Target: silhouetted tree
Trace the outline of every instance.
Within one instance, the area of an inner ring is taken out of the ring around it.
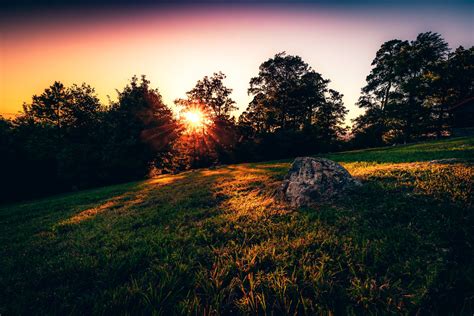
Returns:
[[[175,104],[187,107],[194,106],[197,104],[213,118],[211,119],[228,119],[232,111],[237,109],[235,105],[235,101],[230,98],[230,94],[232,93],[232,89],[226,87],[222,81],[227,77],[222,72],[217,72],[210,77],[206,76],[197,82],[194,88],[186,93],[188,99],[176,99]]]
[[[438,137],[448,130],[451,122],[449,114],[449,109],[455,105],[474,96],[474,46],[467,50],[460,46],[453,52],[449,53],[447,60],[439,64],[435,72],[430,73],[429,91],[424,104],[431,109],[430,117],[432,125],[428,127],[436,133]]]
[[[0,199],[10,199],[32,197],[51,193],[140,178],[146,176],[152,166],[164,170],[169,160],[173,142],[178,136],[178,126],[170,109],[164,105],[157,90],[150,88],[146,78],[133,77],[130,83],[119,94],[118,101],[107,107],[102,106],[93,88],[85,84],[66,87],[61,82],[56,82],[41,94],[33,96],[31,104],[24,104],[24,113],[11,121],[0,119],[0,147],[4,164],[9,168],[2,173],[10,184],[11,190],[2,192]],[[15,197],[12,192],[17,192]]]
[[[25,116],[27,116],[33,120],[35,124],[39,124],[45,127],[56,129],[56,141],[59,141],[63,135],[63,128],[65,128],[68,120],[69,112],[72,106],[71,97],[67,88],[60,82],[55,81],[53,85],[46,89],[44,91],[41,95],[34,95],[32,99],[32,104],[23,104]]]
[[[248,109],[240,114],[239,119],[239,125],[246,136],[255,136],[255,134],[260,134],[267,131],[271,131],[271,126],[275,124],[274,114],[268,110],[270,108],[268,104],[266,104],[266,99],[264,93],[258,93],[249,104]]]
[[[233,161],[233,147],[237,138],[235,121],[231,116],[231,112],[236,109],[235,102],[230,96],[232,90],[224,85],[223,81],[226,77],[221,71],[212,75],[211,77],[205,76],[202,80],[198,80],[194,88],[186,93],[187,99],[176,99],[175,104],[181,107],[181,111],[198,110],[204,113],[208,122],[206,127],[200,132],[191,135],[184,133],[176,146],[176,158],[179,162],[180,168],[198,167],[202,167],[217,163],[228,163]],[[187,167],[182,164],[187,161],[190,163]],[[193,155],[193,159],[188,158]]]
[[[406,41],[396,40],[392,40],[383,44],[376,54],[376,56],[372,63],[373,68],[366,79],[367,85],[362,88],[362,94],[357,103],[359,107],[367,110],[371,114],[357,120],[356,123],[356,128],[361,129],[365,129],[369,128],[373,131],[371,136],[377,138],[372,143],[377,144],[382,143],[382,138],[389,128],[386,118],[386,114],[389,103],[393,101],[397,97],[395,92],[401,85],[401,76],[405,71],[406,67],[403,56],[409,48],[409,43]]]
[[[404,76],[400,92],[404,97],[403,103],[405,106],[405,111],[399,111],[398,117],[402,124],[403,141],[409,141],[430,132],[429,126],[432,124],[431,116],[431,112],[427,102],[433,91],[433,81],[439,71],[441,66],[445,61],[449,50],[448,45],[445,41],[438,33],[426,32],[418,35],[415,41],[411,41],[411,47],[408,62],[408,69]]]
[[[4,184],[0,193],[0,202],[4,201],[8,199],[16,198],[23,193],[20,186],[21,182],[25,178],[19,177],[18,170],[19,164],[21,157],[18,157],[18,153],[16,140],[14,136],[14,127],[11,121],[5,118],[0,115],[0,173]]]
[[[310,119],[314,105],[311,99],[319,96],[325,92],[327,81],[323,80],[320,75],[312,71],[310,67],[298,56],[291,56],[283,52],[278,54],[261,64],[259,68],[259,75],[250,80],[250,87],[248,91],[254,98],[247,112],[260,107],[264,107],[266,111],[259,111],[265,114],[264,119],[267,133],[278,129],[301,129],[307,120]]]
[[[239,125],[241,133],[240,149],[242,153],[246,151],[250,152],[250,147],[254,150],[259,147],[261,152],[252,154],[257,157],[269,158],[285,157],[331,150],[334,146],[343,130],[341,125],[347,112],[342,101],[342,95],[334,90],[328,90],[329,81],[316,72],[298,56],[292,56],[285,53],[280,53],[261,64],[258,76],[251,79],[249,91],[253,98],[246,111],[242,113],[239,119]]]
[[[328,94],[324,101],[316,108],[315,115],[314,126],[316,129],[317,136],[321,138],[321,142],[326,144],[329,150],[331,144],[334,144],[345,134],[346,130],[343,126],[344,122],[344,118],[348,111],[345,107],[342,99],[343,95],[333,89],[329,89]]]
[[[465,49],[460,45],[455,51],[449,54],[448,59],[443,68],[444,72],[443,74],[446,82],[446,93],[449,99],[448,103],[454,104],[472,97],[474,96],[474,46],[468,49]]]
[[[99,100],[95,95],[94,89],[87,85],[66,87],[61,82],[56,82],[39,95],[34,95],[30,104],[24,104],[24,113],[11,122],[12,130],[9,136],[12,140],[11,150],[15,153],[15,159],[11,164],[16,173],[11,175],[11,182],[15,184],[19,180],[18,186],[28,192],[25,196],[38,196],[48,192],[60,191],[93,183],[96,177],[95,172],[97,159],[94,158],[98,147],[91,148],[92,140],[96,140],[92,134],[98,125],[97,121],[102,110]]]
[[[123,181],[133,179],[139,179],[147,175],[151,167],[156,166],[162,167],[164,161],[170,152],[174,142],[178,136],[178,125],[170,108],[163,103],[162,98],[158,90],[150,87],[150,82],[143,75],[140,80],[135,75],[122,91],[118,91],[118,101],[111,104],[110,108],[105,116],[106,134],[107,140],[104,147],[104,177],[109,181]]]
[[[387,118],[381,108],[368,108],[364,114],[359,116],[353,120],[352,131],[353,138],[352,143],[353,147],[357,148],[376,147],[384,145],[383,136],[387,131],[386,124]]]
[[[433,112],[430,102],[435,93],[436,81],[445,62],[448,51],[447,43],[436,33],[428,32],[419,34],[414,41],[391,40],[383,44],[377,53],[372,65],[371,73],[367,77],[367,85],[362,88],[362,94],[358,102],[358,107],[365,108],[367,112],[355,120],[354,133],[363,133],[363,129],[370,129],[373,136],[378,139],[372,142],[378,144],[384,142],[409,141],[432,131]]]

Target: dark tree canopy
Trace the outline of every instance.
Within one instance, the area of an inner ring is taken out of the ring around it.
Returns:
[[[0,124],[0,133],[8,138],[7,142],[0,142],[0,146],[8,149],[2,157],[2,165],[9,165],[9,171],[3,173],[11,184],[10,190],[1,193],[0,199],[26,198],[62,191],[142,178],[149,173],[151,167],[166,165],[167,156],[177,135],[177,125],[172,112],[162,101],[161,96],[156,89],[152,89],[144,76],[140,79],[135,76],[123,90],[118,92],[118,101],[106,107],[101,104],[93,88],[86,84],[67,87],[60,82],[55,82],[41,94],[33,96],[31,104],[24,104],[24,113],[12,121],[1,119]]]
[[[178,169],[184,169],[207,166],[219,163],[228,163],[232,161],[232,150],[237,138],[234,119],[231,115],[232,111],[236,110],[235,101],[230,97],[232,90],[224,85],[225,74],[221,72],[217,72],[210,77],[206,76],[202,79],[197,81],[196,86],[186,93],[187,99],[175,99],[175,103],[181,110],[181,112],[186,112],[191,110],[203,112],[206,118],[205,128],[202,129],[202,132],[189,134],[184,132],[175,146],[175,162],[177,159]]]
[[[226,87],[223,82],[226,77],[224,73],[220,72],[216,72],[210,77],[206,76],[197,82],[194,88],[187,92],[187,99],[177,99],[175,103],[184,107],[199,106],[209,114],[213,118],[226,119],[230,118],[231,112],[237,109],[235,105],[235,101],[231,99],[230,94],[232,93],[232,89]]]
[[[106,120],[110,134],[106,144],[108,148],[107,153],[111,162],[107,167],[109,169],[108,174],[116,174],[116,177],[123,177],[123,180],[133,178],[137,179],[146,175],[153,164],[161,164],[156,159],[170,151],[174,142],[178,136],[178,124],[174,118],[172,110],[163,103],[161,95],[158,90],[150,87],[150,82],[143,75],[140,80],[135,75],[122,91],[118,91],[118,101],[111,104]]]
[[[250,82],[249,94],[255,96],[247,111],[251,113],[254,109],[264,115],[265,125],[268,131],[273,131],[277,129],[302,129],[305,124],[310,124],[316,107],[323,100],[327,87],[328,80],[324,80],[321,75],[313,71],[310,66],[306,63],[298,56],[287,55],[286,53],[279,53],[274,56],[260,65],[258,76],[251,79]],[[261,111],[262,107],[266,111]]]
[[[314,125],[317,128],[321,138],[325,140],[329,140],[331,142],[335,142],[341,135],[345,134],[345,128],[342,127],[344,123],[344,118],[348,111],[345,107],[342,99],[343,95],[340,93],[332,89],[329,89],[328,94],[324,102],[324,105],[317,108],[315,115]]]
[[[87,186],[94,182],[96,170],[96,153],[99,148],[93,145],[96,139],[96,131],[100,125],[99,121],[104,109],[101,105],[93,88],[85,84],[66,87],[60,82],[56,82],[39,95],[34,95],[30,104],[24,104],[24,113],[12,121],[10,134],[11,144],[10,152],[14,152],[15,160],[10,163],[15,171],[10,177],[11,187],[16,189],[15,194],[27,197],[38,196],[49,192],[60,191],[67,188]],[[11,198],[16,198],[13,193]]]
[[[357,105],[366,111],[353,121],[351,142],[343,142],[345,134],[344,119],[348,111],[343,104],[343,95],[329,87],[330,81],[314,70],[300,56],[278,53],[261,64],[257,75],[250,80],[248,93],[253,98],[236,122],[232,115],[237,108],[231,96],[232,90],[223,83],[226,77],[221,71],[204,77],[186,94],[186,98],[175,100],[176,106],[183,111],[200,110],[205,114],[205,126],[189,134],[181,117],[165,104],[158,90],[152,87],[146,77],[134,76],[122,90],[117,90],[117,99],[105,106],[100,101],[93,87],[86,84],[67,86],[57,81],[23,106],[23,113],[14,119],[0,118],[0,143],[2,174],[10,185],[0,193],[0,199],[28,198],[58,192],[144,178],[152,173],[172,172],[217,164],[285,158],[351,148],[370,147],[449,135],[453,126],[470,126],[470,116],[453,118],[453,109],[474,99],[474,47],[450,50],[445,40],[437,33],[427,32],[419,34],[413,41],[396,39],[384,42],[376,53]]]
[[[80,86],[74,85],[70,87],[66,87],[60,82],[55,82],[40,95],[34,95],[31,104],[24,104],[24,113],[25,119],[42,126],[46,128],[54,128],[57,132],[56,136],[60,138],[71,131],[71,129],[86,127],[97,119],[99,114],[103,110],[95,91],[91,86],[84,84]]]
[[[259,132],[272,132],[280,129],[285,130],[302,130],[319,124],[319,129],[327,129],[323,132],[331,135],[330,129],[337,129],[335,125],[341,124],[346,113],[342,101],[342,95],[333,90],[329,91],[327,86],[330,81],[325,79],[298,56],[287,55],[286,53],[280,53],[261,64],[258,76],[251,79],[249,93],[254,96],[248,108],[243,114],[241,118],[242,123],[250,125]],[[338,98],[337,105],[334,105],[334,98]]]
[[[453,97],[454,82],[449,82],[450,75],[454,74],[456,68],[449,65],[451,57],[447,43],[438,33],[426,32],[418,35],[414,41],[393,40],[383,43],[372,63],[373,68],[366,79],[367,83],[362,89],[362,93],[357,105],[362,108],[366,109],[366,113],[354,120],[353,132],[356,136],[364,134],[372,135],[372,140],[366,145],[380,144],[387,142],[405,142],[434,133],[439,136],[447,130],[449,120],[448,109],[453,100],[465,97],[466,93],[462,92],[457,97]],[[463,80],[458,90],[468,91],[473,84]],[[468,75],[464,72],[462,76]],[[458,73],[456,77],[462,74]]]
[[[325,151],[335,146],[344,130],[342,126],[347,111],[342,101],[342,95],[336,91],[328,88],[329,80],[325,79],[298,56],[287,55],[285,52],[277,54],[260,65],[259,75],[250,80],[250,87],[248,91],[253,98],[248,107],[239,118],[239,126],[242,133],[252,142],[261,143],[262,152],[255,154],[256,159],[269,158],[274,156],[281,157]]]

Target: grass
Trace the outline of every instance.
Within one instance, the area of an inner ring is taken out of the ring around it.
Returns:
[[[474,226],[472,189],[474,173],[474,137],[327,155],[344,166],[364,184],[357,192],[333,202],[309,209],[292,209],[273,198],[273,193],[289,167],[288,161],[236,165],[159,177],[145,181],[79,192],[36,201],[0,207],[0,314],[150,314],[161,315],[184,314],[214,315],[223,314],[445,314],[471,313],[474,294],[474,271],[473,258]],[[430,164],[426,160],[459,157],[459,162],[451,164]]]
[[[360,161],[386,163],[390,162],[394,163],[405,162],[417,162],[451,158],[459,158],[457,159],[474,162],[474,137],[463,137],[461,138],[455,138],[448,141],[444,140],[406,145],[400,145],[381,149],[379,148],[354,151],[328,155],[328,158],[345,162],[355,162]]]

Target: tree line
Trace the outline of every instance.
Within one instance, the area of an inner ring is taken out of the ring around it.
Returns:
[[[330,88],[330,82],[298,56],[279,53],[261,64],[257,76],[250,79],[248,92],[252,99],[245,111],[237,118],[231,115],[237,108],[231,97],[232,90],[224,85],[225,74],[218,72],[199,80],[183,99],[174,100],[178,111],[197,109],[205,115],[206,121],[202,131],[190,133],[184,121],[163,101],[158,89],[153,88],[145,77],[132,77],[129,83],[117,93],[117,100],[105,105],[100,102],[93,87],[86,84],[68,86],[56,81],[41,94],[33,96],[31,102],[23,104],[23,112],[14,119],[0,118],[0,143],[2,175],[7,188],[0,193],[1,201],[36,197],[53,193],[141,179],[153,174],[175,172],[219,164],[276,159],[353,148],[358,148],[413,141],[422,138],[449,134],[450,124],[449,108],[458,102],[473,96],[473,64],[474,48],[450,51],[446,42],[436,33],[421,33],[414,41],[391,40],[383,44],[377,53],[357,104],[367,111],[354,120],[352,130],[343,126],[347,111],[340,92]]]
[[[452,122],[452,118],[449,111],[455,105],[474,96],[474,47],[466,49],[461,46],[453,51],[449,49],[447,42],[437,33],[427,32],[419,34],[415,40],[411,41],[395,39],[384,43],[377,52],[372,64],[372,69],[367,78],[357,105],[366,110],[364,114],[355,119],[352,132],[354,136],[353,143],[358,147],[367,147],[395,143],[405,143],[433,136],[440,137],[449,133]]]

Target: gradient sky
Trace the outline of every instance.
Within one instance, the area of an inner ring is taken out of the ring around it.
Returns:
[[[258,66],[276,53],[283,51],[300,56],[324,77],[331,80],[330,87],[344,94],[344,102],[350,111],[348,120],[362,112],[354,106],[376,52],[384,41],[392,39],[414,39],[418,33],[428,31],[439,32],[453,48],[461,45],[468,47],[474,45],[474,5],[473,1],[420,3],[408,2],[393,2],[382,5],[367,1],[362,5],[352,4],[348,1],[336,2],[321,2],[301,1],[295,6],[285,2],[273,3],[268,1],[224,4],[218,2],[195,5],[182,0],[179,5],[142,3],[132,6],[112,6],[111,1],[102,0],[98,6],[86,1],[87,6],[60,5],[50,8],[43,2],[30,2],[25,0],[18,2],[23,6],[6,5],[0,16],[0,113],[17,113],[23,102],[30,102],[32,94],[38,94],[56,80],[68,84],[85,82],[95,87],[102,101],[107,102],[107,95],[115,99],[115,89],[122,89],[132,75],[146,74],[154,87],[158,87],[166,103],[172,105],[174,99],[182,97],[192,88],[197,80],[218,70],[227,74],[226,85],[234,90],[232,96],[242,112],[247,106],[250,98],[247,94],[250,78],[258,74]]]

